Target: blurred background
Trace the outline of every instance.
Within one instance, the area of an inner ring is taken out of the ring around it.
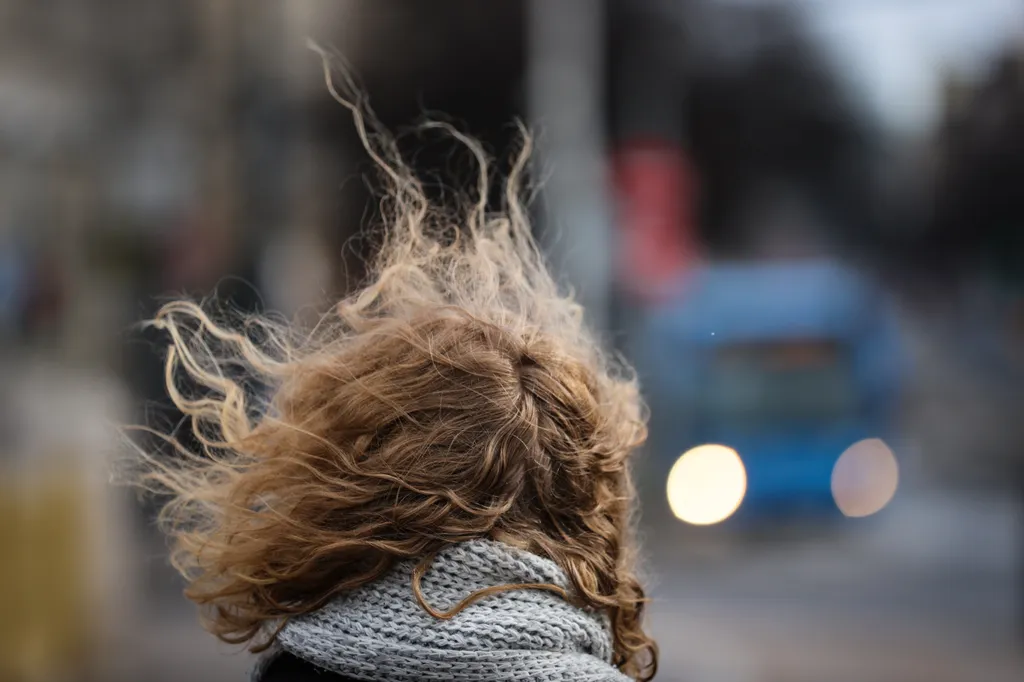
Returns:
[[[662,682],[936,682],[1024,680],[1024,191],[1024,3],[1006,0],[356,0],[1,0],[0,22],[0,681],[243,679],[250,660],[202,633],[153,529],[154,509],[107,482],[119,446],[112,422],[178,423],[163,394],[158,340],[136,326],[169,294],[215,295],[239,308],[295,314],[335,298],[358,282],[367,242],[351,238],[374,220],[373,184],[346,112],[328,98],[308,37],[337,48],[353,65],[383,122],[400,130],[432,112],[478,136],[499,157],[512,151],[517,117],[537,132],[537,231],[560,277],[577,288],[599,333],[637,365],[652,411],[651,442],[636,464],[643,505],[644,569],[652,588],[652,627],[662,646]],[[403,137],[418,170],[457,186],[473,171],[437,139]]]

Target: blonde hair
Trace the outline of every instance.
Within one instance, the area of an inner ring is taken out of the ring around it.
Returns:
[[[519,192],[530,149],[528,136],[509,173],[501,211],[487,211],[490,163],[478,143],[452,128],[438,123],[473,154],[480,169],[474,200],[455,216],[428,201],[420,184],[345,76],[339,93],[326,55],[323,66],[331,94],[351,111],[357,131],[389,186],[384,212],[387,231],[364,288],[340,301],[310,333],[257,316],[232,325],[215,319],[200,305],[186,301],[169,302],[150,323],[170,336],[165,382],[173,402],[191,420],[200,452],[190,451],[167,435],[180,454],[172,460],[146,455],[143,485],[170,496],[161,513],[161,525],[173,540],[173,564],[188,579],[187,596],[202,607],[207,628],[223,640],[262,649],[274,640],[268,629],[292,616],[316,610],[338,594],[376,580],[400,560],[416,558],[422,567],[442,547],[474,538],[493,538],[555,560],[571,579],[574,601],[609,614],[614,637],[615,665],[640,680],[653,678],[658,651],[643,628],[644,592],[634,572],[631,514],[635,497],[627,460],[646,437],[645,412],[634,377],[622,362],[605,354],[585,325],[581,307],[558,290],[532,238]],[[416,591],[422,605],[437,617],[449,617],[480,595],[474,595],[450,613],[434,612]]]

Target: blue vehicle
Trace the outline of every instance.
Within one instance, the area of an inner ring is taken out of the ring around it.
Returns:
[[[710,483],[691,482],[690,496],[713,497],[715,485],[743,485],[734,504],[705,518],[689,518],[673,506],[676,516],[702,526],[729,518],[732,524],[842,515],[834,479],[840,469],[856,477],[865,472],[836,466],[838,460],[853,444],[891,436],[901,364],[894,320],[880,294],[856,272],[832,261],[812,261],[714,265],[692,274],[676,299],[650,311],[642,327],[635,359],[651,403],[651,457],[661,475],[685,479],[710,475]],[[706,443],[732,454],[732,464],[711,452],[698,452],[685,476],[672,467],[681,454]],[[868,464],[877,467],[877,454],[868,452]],[[888,475],[895,482],[895,468]]]

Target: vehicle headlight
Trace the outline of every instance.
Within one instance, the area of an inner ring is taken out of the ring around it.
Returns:
[[[881,439],[865,439],[851,445],[837,460],[832,471],[831,482],[832,495],[839,510],[847,517],[866,517],[881,511],[893,498],[898,487],[899,473],[897,460],[890,448]]]
[[[669,505],[674,515],[684,522],[695,525],[712,525],[726,520],[740,507],[746,493],[747,485],[746,471],[741,459],[734,449],[721,445],[709,444],[693,448],[682,454],[670,471],[667,482],[667,493]]]

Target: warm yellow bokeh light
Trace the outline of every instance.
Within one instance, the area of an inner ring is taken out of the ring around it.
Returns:
[[[725,520],[738,509],[746,493],[747,479],[745,468],[737,452],[725,446],[710,444],[696,447],[684,453],[674,465],[669,474],[667,484],[668,501],[673,514],[682,521],[695,525],[711,525]]]
[[[848,517],[865,517],[879,512],[891,501],[897,490],[899,478],[898,463],[890,448],[880,439],[865,439],[850,446],[840,457],[833,468],[831,484],[833,496],[840,511]]]

